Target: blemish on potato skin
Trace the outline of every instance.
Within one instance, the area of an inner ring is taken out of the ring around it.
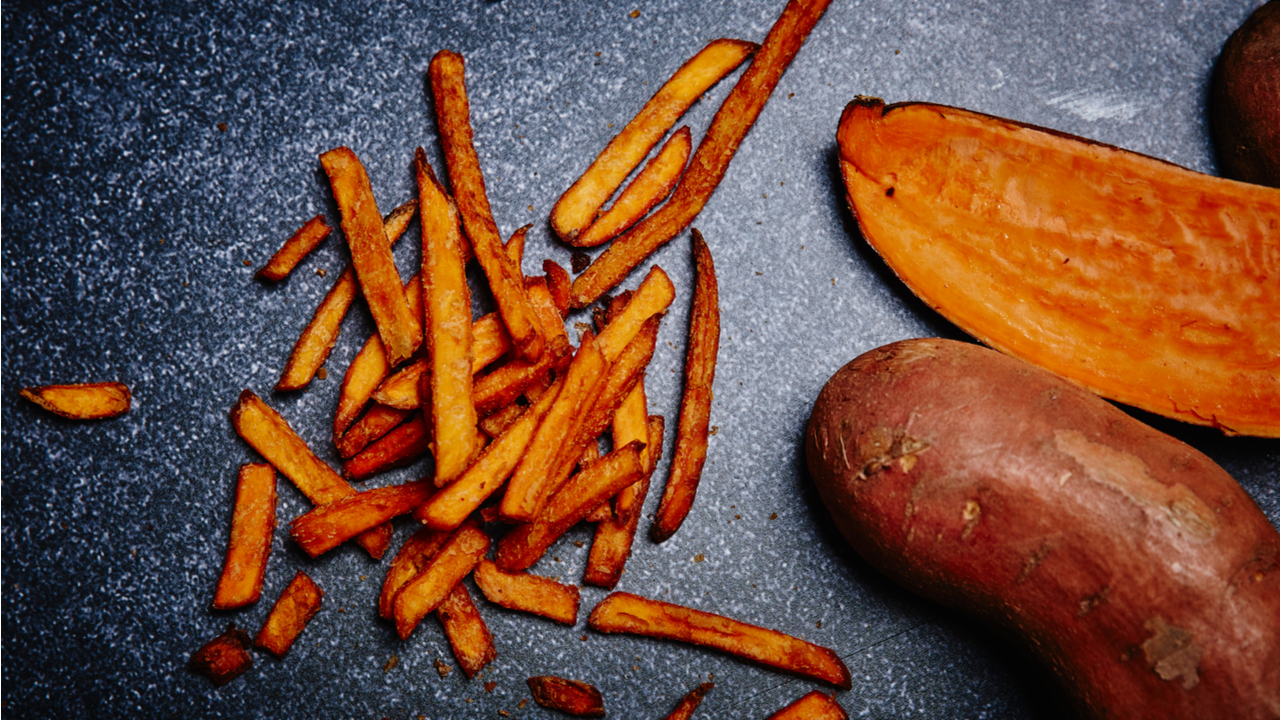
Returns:
[[[1014,584],[1022,584],[1030,575],[1043,561],[1047,556],[1051,550],[1048,541],[1044,541],[1035,552],[1030,555],[1025,562],[1021,571]]]
[[[961,534],[961,539],[967,539],[976,525],[978,524],[981,514],[981,505],[975,500],[968,500],[962,511],[961,516],[966,524]]]
[[[1148,665],[1161,679],[1170,682],[1181,677],[1183,689],[1189,690],[1195,687],[1199,681],[1197,669],[1202,649],[1194,640],[1192,633],[1184,629],[1169,625],[1160,615],[1145,621],[1143,628],[1152,634],[1141,646]]]
[[[1082,618],[1088,614],[1100,604],[1105,601],[1111,589],[1110,586],[1104,586],[1099,592],[1095,594],[1082,599],[1079,603],[1079,609],[1077,615],[1078,618]]]

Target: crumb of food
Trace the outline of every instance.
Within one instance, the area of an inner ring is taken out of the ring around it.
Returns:
[[[248,260],[247,259],[242,261],[244,266],[248,267],[252,267],[252,263]]]
[[[398,666],[400,659],[396,654],[391,655],[382,668],[384,673],[388,672]]]
[[[718,426],[711,426],[709,433],[710,435],[714,436],[718,434]]]
[[[820,620],[819,619],[816,623],[816,628],[821,629],[822,627],[822,621]]]
[[[226,132],[228,128],[227,124],[224,122],[218,122],[217,125],[217,129],[221,132]]]
[[[518,709],[522,709],[527,705],[528,699],[524,697],[518,705]]]
[[[697,563],[704,562],[705,558],[703,553],[699,553],[694,556],[693,562]]]
[[[775,512],[770,515],[769,519],[772,520],[776,520],[778,516],[779,515]]]
[[[316,376],[321,380],[327,379],[328,374],[326,368],[322,367],[317,370]],[[365,579],[362,576],[361,580]]]
[[[582,541],[574,541],[574,543],[573,543],[576,547],[580,548],[584,547],[584,542]]]
[[[640,17],[641,14],[640,10],[636,9],[630,13],[630,17],[634,19]]]
[[[571,258],[571,268],[574,274],[578,274],[584,271],[590,265],[591,261],[590,257],[586,253],[579,250],[572,253]]]
[[[325,277],[327,274],[327,270],[323,268],[318,268],[316,271],[316,275],[320,276],[321,277]]]
[[[484,684],[484,688],[487,693],[490,693],[496,688],[497,684],[495,681],[486,681]]]
[[[441,659],[437,658],[434,663],[435,668],[441,678],[447,677],[451,671],[453,669]]]
[[[580,639],[584,642],[588,640],[588,636],[585,634],[583,634]]]

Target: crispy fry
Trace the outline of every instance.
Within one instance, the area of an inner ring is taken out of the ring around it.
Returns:
[[[595,247],[611,240],[641,219],[654,207],[667,197],[676,185],[686,165],[691,149],[691,134],[687,126],[683,126],[674,133],[661,150],[642,170],[632,182],[623,190],[614,204],[581,233],[573,244],[579,247]]]
[[[20,395],[49,411],[68,419],[103,419],[116,417],[128,411],[131,405],[131,394],[127,386],[117,382],[57,385],[21,388]]]
[[[571,301],[575,307],[585,307],[620,282],[650,254],[691,224],[723,178],[734,153],[760,113],[783,73],[831,0],[791,0],[769,32],[752,62],[720,107],[670,200],[661,208],[614,242],[573,284]]]
[[[530,362],[522,358],[518,358],[496,369],[476,382],[472,399],[473,406],[479,415],[486,415],[511,404],[532,384],[556,371],[562,370],[571,359],[567,352],[569,348],[566,343],[563,347],[557,344],[548,350],[536,361]]]
[[[847,720],[848,716],[841,706],[835,702],[834,697],[815,690],[810,692],[791,704],[771,715],[765,720]]]
[[[255,645],[266,650],[279,658],[284,656],[310,620],[314,617],[320,608],[324,593],[311,578],[299,570],[276,602],[255,639]]]
[[[609,321],[605,329],[600,333],[599,341],[606,359],[612,363],[635,336],[643,324],[656,314],[665,312],[674,299],[675,289],[666,273],[655,264],[620,313]]]
[[[475,525],[464,524],[455,531],[437,553],[417,575],[403,586],[397,594],[393,603],[393,612],[398,634],[401,639],[407,639],[422,618],[434,611],[441,605],[450,592],[487,554],[490,543],[488,536]]]
[[[374,402],[405,410],[417,409],[423,406],[420,384],[430,367],[431,358],[422,358],[402,367],[383,380],[370,397]],[[490,313],[477,320],[473,326],[473,373],[478,373],[506,353],[511,347],[510,341],[497,313]]]
[[[543,269],[555,306],[563,318],[572,309],[569,301],[571,281],[567,271],[560,265],[549,258],[543,261]]]
[[[534,225],[530,223],[515,230],[504,246],[505,252],[518,271],[521,268],[523,259],[527,233]]]
[[[551,212],[551,224],[558,237],[577,246],[580,234],[596,217],[598,210],[694,101],[757,50],[756,44],[737,40],[719,39],[711,42],[677,70],[618,135],[613,138],[585,172],[558,200]]]
[[[667,716],[665,720],[690,720],[706,693],[713,689],[715,683],[707,682],[701,684],[682,698],[674,710]]]
[[[572,347],[565,329],[563,316],[553,297],[547,279],[542,277],[526,278],[526,289],[529,295],[531,305],[546,335],[548,348],[572,352]]]
[[[290,534],[299,547],[314,558],[336,547],[352,537],[389,521],[393,518],[410,512],[429,498],[434,489],[428,479],[369,490],[345,497],[313,509],[290,522]]]
[[[393,602],[400,589],[423,569],[450,537],[450,531],[438,531],[427,528],[421,528],[402,545],[389,567],[379,599],[379,615],[390,620],[393,616]]]
[[[439,132],[458,209],[478,260],[487,278],[504,323],[520,355],[534,361],[543,353],[544,339],[528,300],[520,270],[505,253],[487,197],[478,156],[473,145],[463,57],[448,50],[441,50],[431,60],[428,73],[436,111]]]
[[[651,532],[654,542],[663,542],[677,531],[693,504],[707,452],[710,410],[720,329],[717,282],[711,254],[700,233],[693,229],[693,244],[696,267],[696,284],[690,323],[684,378],[684,386],[675,447],[669,476]]]
[[[478,373],[507,353],[513,347],[510,338],[497,313],[489,313],[476,320],[473,324],[473,361],[472,370],[473,374]]]
[[[527,408],[515,402],[504,407],[481,420],[479,424],[481,429],[492,438],[497,438],[501,435],[515,422],[521,417]]]
[[[426,424],[421,414],[415,413],[411,419],[391,431],[345,462],[343,468],[343,474],[349,481],[361,481],[387,469],[409,463],[426,453],[431,448],[432,438],[430,429]]]
[[[437,610],[436,614],[444,629],[454,653],[468,678],[472,678],[490,662],[496,658],[496,650],[488,628],[474,604],[465,584],[458,582]]]
[[[273,282],[277,282],[288,276],[297,264],[330,234],[331,230],[323,214],[317,214],[296,231],[255,275],[257,279]]]
[[[401,424],[413,412],[376,404],[337,440],[336,445],[341,457],[350,458],[356,455],[370,444]]]
[[[222,610],[238,608],[255,602],[259,599],[276,521],[276,480],[274,468],[267,464],[246,464],[240,468],[227,553],[212,605],[213,609]]]
[[[851,688],[851,677],[844,663],[831,650],[777,631],[762,628],[718,615],[621,592],[613,592],[593,610],[589,619],[590,626],[598,631],[609,633],[622,632],[673,640],[714,648],[764,665],[802,676],[829,683],[846,690]]]
[[[476,567],[474,577],[477,586],[489,601],[506,608],[538,615],[565,624],[572,625],[576,623],[580,600],[580,592],[576,586],[561,584],[551,579],[522,572],[509,573],[501,570],[493,562],[485,559]]]
[[[612,439],[615,444],[625,444],[635,440],[641,440],[647,444],[641,455],[641,459],[646,469],[646,476],[652,473],[657,459],[661,453],[661,445],[664,427],[662,416],[648,416],[643,377],[635,386],[614,415],[612,426]],[[638,510],[643,501],[638,484],[619,493],[615,503],[615,513],[618,520],[626,522]],[[655,443],[653,436],[653,427],[656,418],[658,436]]]
[[[605,519],[597,525],[584,574],[584,583],[606,588],[613,589],[619,581],[631,552],[643,505],[650,486],[650,477],[661,453],[664,431],[663,416],[653,415],[648,418],[648,444],[644,450],[652,450],[647,461],[643,461],[645,470],[640,480],[619,492],[614,506],[614,517]],[[623,509],[624,497],[629,495],[632,507]]]
[[[422,328],[418,317],[411,312],[394,261],[382,219],[378,212],[366,172],[354,153],[348,147],[338,147],[321,155],[320,160],[330,180],[336,202],[341,213],[343,230],[351,253],[351,262],[362,292],[393,366],[411,355],[422,342]]]
[[[230,623],[228,629],[222,634],[214,638],[192,654],[189,662],[191,669],[208,677],[215,686],[222,686],[234,679],[252,666],[252,657],[247,650],[251,643],[247,633]]]
[[[638,456],[641,443],[634,442],[611,453],[574,476],[547,502],[544,510],[533,522],[516,525],[500,539],[495,557],[498,568],[509,571],[524,570],[535,563],[552,543],[599,505],[617,492],[640,479],[645,473]]]
[[[356,493],[355,489],[317,457],[281,416],[251,391],[245,389],[231,412],[231,419],[238,434],[281,473],[290,479],[313,504],[323,505]],[[356,541],[376,559],[380,559],[389,545],[392,528],[388,522],[361,534]]]
[[[540,706],[575,716],[590,717],[604,717],[606,713],[600,692],[594,687],[582,681],[569,680],[553,676],[535,676],[527,679],[527,683],[535,700]]]
[[[374,392],[392,368],[379,335],[375,331],[349,365],[344,377],[334,418],[334,437],[336,442],[358,416]],[[415,317],[423,316],[420,275],[414,275],[404,286],[406,299]]]

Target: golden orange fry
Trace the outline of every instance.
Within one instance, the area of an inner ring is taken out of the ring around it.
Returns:
[[[513,232],[511,236],[505,244],[504,249],[510,260],[518,270],[521,268],[523,259],[527,233],[533,226],[532,224],[526,224]]]
[[[438,531],[423,527],[403,543],[389,567],[379,599],[379,615],[390,620],[393,616],[393,602],[400,589],[423,569],[450,537],[451,531]]]
[[[847,720],[848,716],[841,706],[836,703],[833,697],[816,690],[810,692],[791,704],[771,715],[765,720]]]
[[[643,377],[635,386],[614,415],[611,434],[614,444],[625,444],[638,439],[647,444],[641,455],[641,459],[646,469],[646,478],[653,470],[657,458],[661,453],[663,422],[662,416],[648,416],[646,400]],[[619,493],[614,506],[615,514],[618,520],[625,521],[638,511],[644,499],[636,500],[639,493],[639,484]],[[653,418],[657,418],[659,434],[658,441],[654,442],[652,436]]]
[[[464,524],[455,531],[437,553],[419,573],[402,587],[393,601],[393,612],[398,634],[401,639],[407,639],[423,617],[437,609],[444,601],[454,586],[461,582],[484,557],[488,552],[490,541],[487,535],[475,525]]]
[[[572,625],[576,623],[581,594],[576,586],[562,584],[551,579],[522,572],[503,572],[494,562],[485,559],[476,567],[474,577],[477,586],[489,601],[506,608],[538,615],[565,624]]]
[[[576,246],[581,232],[595,220],[598,210],[688,108],[719,80],[738,66],[758,48],[754,43],[728,39],[720,39],[712,41],[677,70],[636,115],[606,146],[583,174],[558,200],[551,212],[551,224],[558,237]]]
[[[314,617],[320,608],[324,593],[311,578],[299,570],[276,602],[255,639],[255,645],[266,650],[279,658],[284,656],[310,620]]]
[[[644,451],[652,451],[647,461],[643,461],[645,470],[640,480],[619,492],[614,506],[614,517],[607,518],[597,525],[593,538],[584,575],[584,583],[606,588],[613,589],[619,581],[632,551],[632,546],[641,515],[641,510],[650,486],[650,477],[660,456],[664,433],[663,417],[658,414],[648,417],[648,443]],[[623,509],[623,500],[628,494],[632,507]]]
[[[644,323],[657,314],[665,312],[674,300],[675,294],[674,286],[665,272],[655,264],[651,269],[638,288],[633,292],[620,313],[610,320],[598,338],[599,343],[607,361],[612,363],[631,341]]]
[[[105,419],[119,416],[128,411],[131,405],[131,394],[127,386],[117,382],[55,385],[22,388],[19,394],[49,411],[68,419]]]
[[[297,264],[330,234],[331,230],[323,214],[317,214],[296,231],[255,275],[258,279],[273,282],[277,282],[288,276]]]
[[[573,284],[571,301],[576,308],[585,307],[618,284],[656,249],[673,238],[692,223],[723,178],[734,153],[760,113],[783,73],[831,0],[790,0],[768,34],[752,62],[719,108],[671,198],[665,205],[612,243]]]
[[[259,599],[276,523],[276,480],[274,468],[267,464],[247,464],[240,467],[228,549],[213,601],[212,608],[219,610],[239,608],[255,602]]]
[[[700,233],[694,228],[693,245],[696,267],[696,284],[690,322],[684,376],[684,386],[675,447],[669,477],[650,533],[656,542],[663,542],[674,534],[684,520],[693,504],[707,452],[711,401],[720,330],[717,281],[711,254]]]
[[[474,604],[465,584],[457,583],[436,612],[455,655],[468,678],[472,678],[490,662],[496,658],[496,651],[489,629]]]
[[[392,368],[379,335],[374,332],[347,368],[340,391],[338,405],[334,418],[334,437],[336,442],[360,414],[366,404]],[[415,274],[404,286],[406,300],[416,317],[422,317],[421,283],[419,275]]]
[[[354,457],[372,443],[402,423],[413,412],[375,404],[335,442],[341,457],[346,458]]]
[[[481,420],[479,424],[481,429],[492,438],[497,438],[501,435],[515,422],[522,416],[527,407],[514,403],[504,407]]]
[[[527,679],[527,683],[536,702],[542,707],[581,717],[604,717],[606,713],[600,692],[594,687],[582,681],[569,680],[553,676],[535,676]]]
[[[312,509],[290,523],[290,533],[295,543],[311,557],[315,558],[359,534],[389,521],[393,518],[410,512],[429,498],[434,488],[428,479],[404,484],[377,488],[360,492]]]
[[[487,279],[505,326],[521,356],[534,361],[543,353],[544,339],[527,298],[520,269],[505,252],[487,197],[478,157],[474,148],[463,56],[443,49],[432,58],[428,72],[440,136],[457,205],[468,237]]]
[[[615,591],[594,608],[589,619],[590,626],[600,632],[611,633],[621,632],[684,642],[720,650],[770,667],[831,684],[846,690],[851,687],[851,677],[844,663],[831,650],[777,631],[763,628],[715,614]]]
[[[515,359],[489,373],[475,383],[471,401],[477,413],[481,415],[487,415],[511,404],[532,384],[554,372],[562,371],[571,359],[567,352],[569,346],[555,344],[536,361],[530,362],[522,358]]]
[[[192,655],[189,662],[191,669],[208,677],[215,686],[221,686],[233,680],[252,666],[252,657],[248,651],[251,641],[247,633],[231,624],[225,632],[209,641]]]
[[[682,698],[674,710],[667,716],[665,720],[690,720],[706,693],[713,689],[714,684],[710,682],[706,682],[701,684]]]
[[[415,415],[410,419],[384,435],[344,463],[343,474],[348,480],[361,481],[384,470],[406,464],[428,452],[432,442],[431,432],[420,413]]]
[[[632,182],[623,190],[614,204],[581,233],[573,245],[580,247],[595,247],[611,240],[641,219],[654,207],[667,197],[676,185],[684,169],[691,151],[691,134],[687,126],[683,126],[674,133],[661,150],[642,170]]]
[[[320,161],[329,177],[335,200],[341,213],[343,230],[351,253],[351,263],[364,298],[384,343],[391,364],[395,365],[412,355],[422,341],[422,328],[418,317],[412,313],[405,297],[382,220],[377,208],[367,174],[355,154],[348,147],[339,147],[320,155]]]
[[[405,410],[417,409],[424,406],[419,386],[424,375],[430,377],[428,373],[431,363],[431,358],[422,358],[400,368],[382,381],[370,398],[377,403]],[[511,347],[510,341],[497,313],[490,313],[475,321],[473,328],[473,373],[478,373],[504,355]]]
[[[567,272],[561,265],[550,259],[545,259],[543,265],[543,269],[555,306],[563,318],[571,310],[570,299],[570,292],[571,280]]]

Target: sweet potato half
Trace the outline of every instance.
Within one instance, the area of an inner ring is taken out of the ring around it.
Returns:
[[[1280,714],[1280,536],[1241,487],[1202,453],[1140,423],[1094,395],[1029,364],[971,344],[927,338],[894,343],[862,355],[837,372],[818,396],[806,433],[805,459],[825,505],[852,546],[880,571],[925,597],[975,614],[1012,632],[1046,663],[1076,701],[1082,716],[1096,718],[1187,718],[1212,717],[1273,718]]]
[[[1187,422],[1218,427],[1230,434],[1280,437],[1280,256],[1280,190],[1203,175],[1149,157],[1078,138],[964,110],[916,103],[885,106],[880,99],[860,97],[846,107],[837,133],[848,200],[865,238],[915,294],[970,334],[994,348],[1050,370],[1111,399]]]

